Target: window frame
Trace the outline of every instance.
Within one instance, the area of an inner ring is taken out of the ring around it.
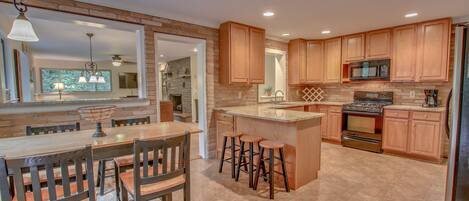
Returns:
[[[43,78],[42,71],[43,69],[52,70],[66,70],[79,71],[83,71],[83,69],[77,68],[54,68],[40,67],[39,70],[40,84],[40,88],[41,94],[54,94],[58,92],[44,92],[43,83]],[[103,70],[97,70],[100,71],[109,71],[110,73],[110,91],[81,91],[63,92],[69,94],[90,93],[113,93],[113,81],[112,70],[105,69]]]

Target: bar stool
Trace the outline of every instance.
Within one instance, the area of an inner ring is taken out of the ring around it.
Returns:
[[[269,161],[269,172],[262,175],[265,179],[266,175],[268,175],[267,179],[270,185],[270,199],[274,199],[274,173],[282,174],[284,178],[284,183],[286,191],[287,192],[289,192],[288,179],[286,170],[284,154],[283,149],[284,151],[285,144],[277,142],[265,140],[260,142],[260,151],[259,158],[257,163],[258,167],[260,165],[262,161],[267,160]],[[282,171],[282,173],[275,172],[274,169],[274,159],[277,159],[281,161]],[[254,190],[257,190],[258,181],[259,177],[259,169],[256,170],[256,175],[254,183]],[[264,152],[266,148],[269,152],[269,158],[265,159],[264,158]],[[277,148],[279,151],[280,158],[274,156],[274,152]]]
[[[240,144],[240,151],[237,170],[236,179],[234,179],[238,182],[241,169],[241,165],[242,165],[246,164],[242,162],[242,159],[245,158],[245,153],[249,151],[249,155],[248,159],[249,159],[248,165],[249,183],[249,187],[252,188],[253,186],[254,163],[254,157],[255,155],[259,155],[259,152],[255,152],[254,149],[254,145],[255,143],[260,151],[260,147],[259,142],[263,140],[263,138],[258,136],[250,135],[242,135],[240,138],[241,143]],[[266,172],[264,164],[262,160],[260,166],[264,174]],[[248,143],[248,150],[244,150],[245,144],[246,143]],[[256,166],[256,171],[257,169],[259,166]]]
[[[236,147],[239,147],[239,144],[236,144],[236,140],[240,138],[243,134],[240,132],[235,132],[227,131],[229,132],[224,132],[221,134],[223,137],[223,147],[220,160],[219,173],[223,173],[222,172],[224,162],[232,163],[231,164],[231,168],[232,178],[235,178],[236,157],[235,154],[241,149],[236,149]],[[226,159],[225,158],[225,152],[227,148],[232,150],[231,151],[231,157]],[[230,138],[231,144],[230,146],[227,146],[227,142],[228,138]],[[247,167],[246,162],[245,164],[244,167],[247,172]],[[245,163],[246,159],[244,159]]]

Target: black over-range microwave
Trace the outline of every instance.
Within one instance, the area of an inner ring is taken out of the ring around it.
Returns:
[[[390,74],[390,59],[384,59],[382,60],[374,60],[357,62],[349,64],[350,72],[350,80],[389,80]]]

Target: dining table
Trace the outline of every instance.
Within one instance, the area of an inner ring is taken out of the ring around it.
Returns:
[[[178,122],[163,122],[156,123],[122,127],[106,128],[103,129],[106,134],[104,137],[92,137],[96,130],[82,130],[63,133],[5,138],[0,139],[0,157],[7,159],[13,159],[28,156],[58,152],[79,148],[91,145],[93,152],[93,160],[109,159],[118,157],[128,155],[133,153],[133,143],[135,139],[141,140],[160,139],[164,139],[184,135],[187,130],[192,134],[202,133],[202,130],[198,128],[197,124]]]

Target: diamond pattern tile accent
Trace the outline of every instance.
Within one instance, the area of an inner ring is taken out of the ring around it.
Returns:
[[[309,102],[319,102],[323,100],[324,98],[325,92],[320,88],[313,88],[315,87],[307,88],[307,87],[302,90],[302,91],[304,95],[302,97],[304,101]]]

